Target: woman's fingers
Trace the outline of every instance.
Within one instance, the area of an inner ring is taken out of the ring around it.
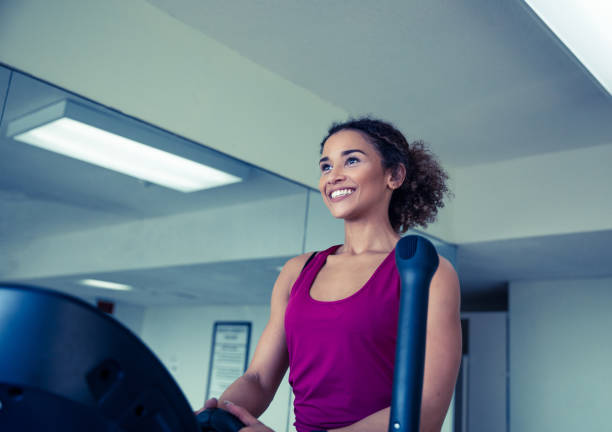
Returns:
[[[240,429],[243,430],[255,431],[264,432],[275,432],[269,428],[259,421],[253,416],[244,408],[240,406],[236,405],[229,401],[223,401],[222,406],[225,410],[229,412],[238,418],[241,422],[245,424],[246,429]]]
[[[211,398],[207,400],[204,405],[204,409],[211,408],[217,408],[218,406],[218,400],[215,398]]]
[[[217,408],[218,404],[218,402],[216,398],[211,398],[207,400],[202,408],[194,412],[196,416],[206,409],[211,408]]]
[[[249,426],[259,421],[253,416],[244,408],[240,406],[236,405],[229,401],[224,400],[222,403],[222,407],[234,415],[239,419],[247,426]]]

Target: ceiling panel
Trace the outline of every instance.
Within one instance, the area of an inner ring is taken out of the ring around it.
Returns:
[[[372,114],[394,121],[409,136],[426,140],[447,165],[464,166],[612,142],[612,99],[540,21],[521,0],[499,1],[477,0],[439,0],[419,2],[358,0],[349,2],[318,0],[305,2],[269,0],[255,2],[249,1],[148,0],[154,5],[176,18],[281,76],[303,87],[355,115]]]

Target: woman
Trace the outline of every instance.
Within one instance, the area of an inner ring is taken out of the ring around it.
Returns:
[[[211,398],[204,407],[218,407],[229,411],[240,418],[247,426],[243,431],[271,431],[256,419],[269,405],[286,371],[290,367],[289,379],[295,395],[296,429],[300,432],[319,430],[350,431],[387,431],[389,421],[400,284],[393,252],[401,233],[414,226],[425,226],[434,220],[446,192],[446,174],[421,142],[408,143],[402,134],[389,123],[369,118],[361,118],[332,126],[321,145],[319,190],[333,217],[344,219],[345,242],[313,255],[309,253],[294,257],[285,264],[273,288],[269,321],[260,339],[248,370],[222,394],[219,401]],[[439,431],[451,399],[461,358],[461,336],[459,310],[459,283],[452,265],[440,256],[440,263],[430,285],[425,367],[421,415],[421,431]]]

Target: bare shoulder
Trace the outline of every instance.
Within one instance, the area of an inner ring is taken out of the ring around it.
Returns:
[[[299,273],[308,259],[314,252],[306,252],[290,259],[284,264],[282,271],[286,271],[292,273]]]
[[[438,279],[440,282],[444,282],[450,285],[459,284],[457,273],[454,267],[450,261],[443,256],[439,256],[439,263],[437,271],[434,275],[434,279]]]
[[[439,259],[440,259],[438,268],[432,279],[430,287],[430,304],[435,303],[450,308],[454,310],[458,310],[460,301],[460,286],[457,273],[451,262],[440,255]]]
[[[294,281],[300,273],[307,261],[314,252],[307,252],[292,258],[287,261],[282,268],[281,273],[285,273],[287,277],[288,277]]]
[[[314,252],[308,252],[297,256],[290,259],[284,264],[275,284],[275,291],[282,291],[282,296],[288,298],[291,288],[297,279],[301,271],[308,259],[312,254]]]

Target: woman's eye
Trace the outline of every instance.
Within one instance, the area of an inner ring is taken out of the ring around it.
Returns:
[[[325,173],[331,169],[331,165],[327,164],[323,164],[321,165],[320,166],[321,172]]]
[[[349,157],[346,161],[346,165],[353,165],[359,162],[359,161],[360,160],[355,157]]]

